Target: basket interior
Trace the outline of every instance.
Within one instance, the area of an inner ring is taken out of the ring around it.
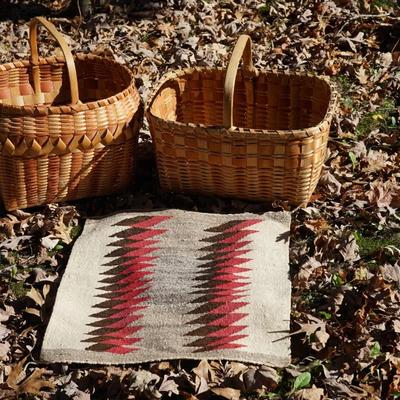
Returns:
[[[323,120],[328,110],[331,94],[330,85],[318,77],[272,73],[261,73],[251,79],[244,80],[239,71],[236,81],[233,112],[234,126],[248,128],[271,130],[282,130],[305,129],[315,126]],[[223,122],[223,90],[225,75],[225,70],[204,70],[185,73],[174,79],[166,81],[157,93],[150,107],[151,114],[160,118],[178,122],[221,126]]]
[[[41,95],[34,95],[31,67],[28,62],[19,63],[11,69],[0,70],[0,104],[4,104],[17,106],[44,105],[70,104],[70,87],[65,63],[57,61],[54,57],[41,60],[40,71]],[[83,103],[104,99],[117,94],[127,88],[131,82],[131,76],[127,70],[118,64],[107,59],[84,57],[74,59],[77,73],[80,99]]]

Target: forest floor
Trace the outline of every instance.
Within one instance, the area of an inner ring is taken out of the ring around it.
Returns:
[[[89,17],[53,18],[52,22],[69,37],[69,43],[75,52],[89,52],[111,57],[130,66],[137,74],[142,96],[146,99],[152,86],[167,71],[192,65],[225,66],[238,34],[247,33],[253,38],[255,66],[260,69],[307,71],[330,76],[341,94],[340,106],[333,122],[327,157],[319,185],[308,207],[293,210],[290,245],[290,264],[292,283],[292,365],[283,369],[213,361],[173,361],[122,367],[57,364],[45,365],[39,361],[40,347],[57,288],[74,241],[79,234],[86,217],[129,208],[146,209],[169,207],[219,213],[260,212],[270,210],[271,206],[217,198],[160,193],[146,127],[142,132],[140,175],[132,193],[114,197],[79,201],[69,205],[51,205],[27,211],[3,212],[0,221],[0,399],[134,399],[182,398],[190,400],[211,398],[234,399],[400,399],[400,152],[400,10],[395,0],[282,1],[230,0],[169,0],[161,4],[147,2],[147,9],[143,11],[122,5],[109,5]],[[29,57],[28,24],[24,19],[11,21],[6,19],[0,23],[0,63]],[[42,33],[42,55],[54,52],[54,42]],[[273,204],[273,210],[287,209],[284,203]],[[1,9],[2,19],[8,10]]]

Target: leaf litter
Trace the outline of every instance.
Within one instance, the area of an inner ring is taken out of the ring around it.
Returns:
[[[263,69],[305,71],[330,76],[340,93],[340,105],[332,127],[327,156],[319,185],[308,207],[294,210],[290,243],[290,258],[292,285],[292,365],[283,369],[222,361],[174,361],[116,367],[57,364],[44,366],[38,359],[40,346],[59,282],[75,239],[82,229],[84,218],[129,208],[144,209],[175,207],[208,212],[235,213],[247,211],[259,213],[270,210],[272,205],[209,197],[160,193],[157,187],[155,166],[147,128],[141,132],[138,185],[130,193],[109,198],[82,200],[70,205],[50,205],[30,211],[3,212],[0,222],[0,397],[7,399],[158,399],[162,398],[197,399],[372,399],[395,399],[400,397],[400,213],[400,141],[399,6],[392,0],[283,1],[279,0],[167,0],[163,2],[99,2],[93,16],[55,17],[51,20],[69,37],[69,44],[75,52],[89,52],[113,58],[131,67],[136,75],[141,94],[146,100],[154,83],[166,72],[180,67],[196,65],[216,67],[226,65],[230,50],[238,35],[246,32],[253,38],[255,67]],[[0,23],[0,62],[29,57],[27,21],[6,19]],[[40,46],[43,56],[55,52],[55,42],[43,35]],[[52,2],[41,0],[40,4],[58,10],[69,5],[69,1]],[[285,204],[277,202],[271,209],[286,209]]]

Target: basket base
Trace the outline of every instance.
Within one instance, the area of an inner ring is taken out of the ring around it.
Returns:
[[[70,201],[85,198],[103,196],[118,193],[125,191],[133,185],[133,180],[136,140],[130,140],[121,144],[91,149],[85,152],[78,152],[70,153],[60,156],[54,155],[35,158],[23,158],[4,155],[0,156],[0,188],[5,209],[9,211],[37,206],[55,202]]]

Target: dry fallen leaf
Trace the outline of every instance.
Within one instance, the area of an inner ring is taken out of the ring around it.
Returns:
[[[67,398],[70,398],[74,400],[91,400],[91,398],[90,394],[79,389],[77,384],[75,382],[71,382],[69,383],[63,387],[63,395],[65,392],[65,395],[70,396]]]
[[[173,393],[177,395],[179,395],[179,387],[173,379],[168,379],[168,377],[164,375],[164,379],[158,389],[158,391],[162,392],[166,392],[170,397],[171,393]]]
[[[7,378],[6,382],[9,387],[13,389],[18,390],[18,385],[25,377],[24,366],[28,357],[29,356],[26,356],[17,363],[10,366],[11,368]]]
[[[8,305],[4,305],[4,309],[0,308],[0,322],[4,322],[8,321],[10,317],[15,315],[15,311],[13,307]]]
[[[233,376],[246,372],[249,368],[248,366],[242,363],[236,362],[230,362],[228,365],[229,374]]]
[[[368,81],[368,75],[367,75],[365,70],[363,66],[362,65],[356,73],[356,76],[359,82],[363,85],[367,83]]]
[[[52,238],[51,236],[47,236],[42,238],[41,237],[41,242],[42,246],[49,250],[51,250],[59,243],[59,239],[57,238]]]
[[[0,322],[0,341],[4,340],[11,332],[12,331],[2,324]]]
[[[0,343],[0,361],[4,361],[8,360],[8,354],[10,350],[10,346],[11,347],[9,342],[4,342],[6,343]]]
[[[31,288],[29,292],[27,292],[26,296],[31,298],[37,305],[41,306],[43,305],[45,301],[43,296],[42,295],[36,288],[32,287]]]
[[[18,392],[20,393],[35,394],[39,394],[43,388],[53,389],[55,386],[53,382],[47,379],[42,379],[42,375],[46,373],[46,369],[42,368],[43,369],[35,369],[31,375],[27,377],[24,381],[19,384],[18,388]]]
[[[212,388],[211,391],[212,392],[218,396],[222,397],[228,400],[240,400],[240,390],[235,389],[231,388]]]
[[[245,384],[246,391],[250,393],[262,388],[265,387],[270,390],[275,389],[278,384],[279,380],[279,376],[275,369],[271,367],[265,366],[261,366],[259,369],[251,368],[243,375],[243,380]]]
[[[208,382],[217,382],[216,375],[215,371],[214,370],[207,360],[201,360],[197,367],[193,369],[193,371],[198,377],[203,378]]]
[[[131,374],[131,378],[132,382],[129,387],[139,390],[141,393],[150,387],[155,385],[159,382],[160,378],[159,376],[148,371],[142,369],[138,371],[133,371]]]
[[[21,235],[23,236],[19,236],[11,238],[10,238],[0,243],[0,248],[2,248],[10,250],[16,250],[21,244],[21,243],[29,241],[31,238],[31,236],[29,235]]]
[[[298,391],[294,394],[294,399],[299,400],[323,400],[327,397],[324,397],[324,390],[320,388],[316,388],[314,384],[311,388],[306,389],[302,389]]]
[[[302,323],[298,322],[300,328],[294,332],[290,333],[289,337],[291,336],[304,333],[307,337],[311,337],[313,334],[314,340],[312,344],[312,348],[317,351],[318,351],[324,348],[330,336],[326,331],[326,322],[319,319],[313,316],[309,315],[307,317],[312,322],[308,323]]]
[[[384,279],[388,281],[392,281],[396,283],[399,289],[400,287],[400,267],[398,263],[397,263],[393,265],[389,264],[385,264],[381,269],[383,274]]]
[[[326,185],[330,193],[335,195],[339,195],[341,192],[341,188],[342,186],[340,182],[333,176],[331,172],[327,171],[324,171],[321,176],[320,181],[321,184]]]

